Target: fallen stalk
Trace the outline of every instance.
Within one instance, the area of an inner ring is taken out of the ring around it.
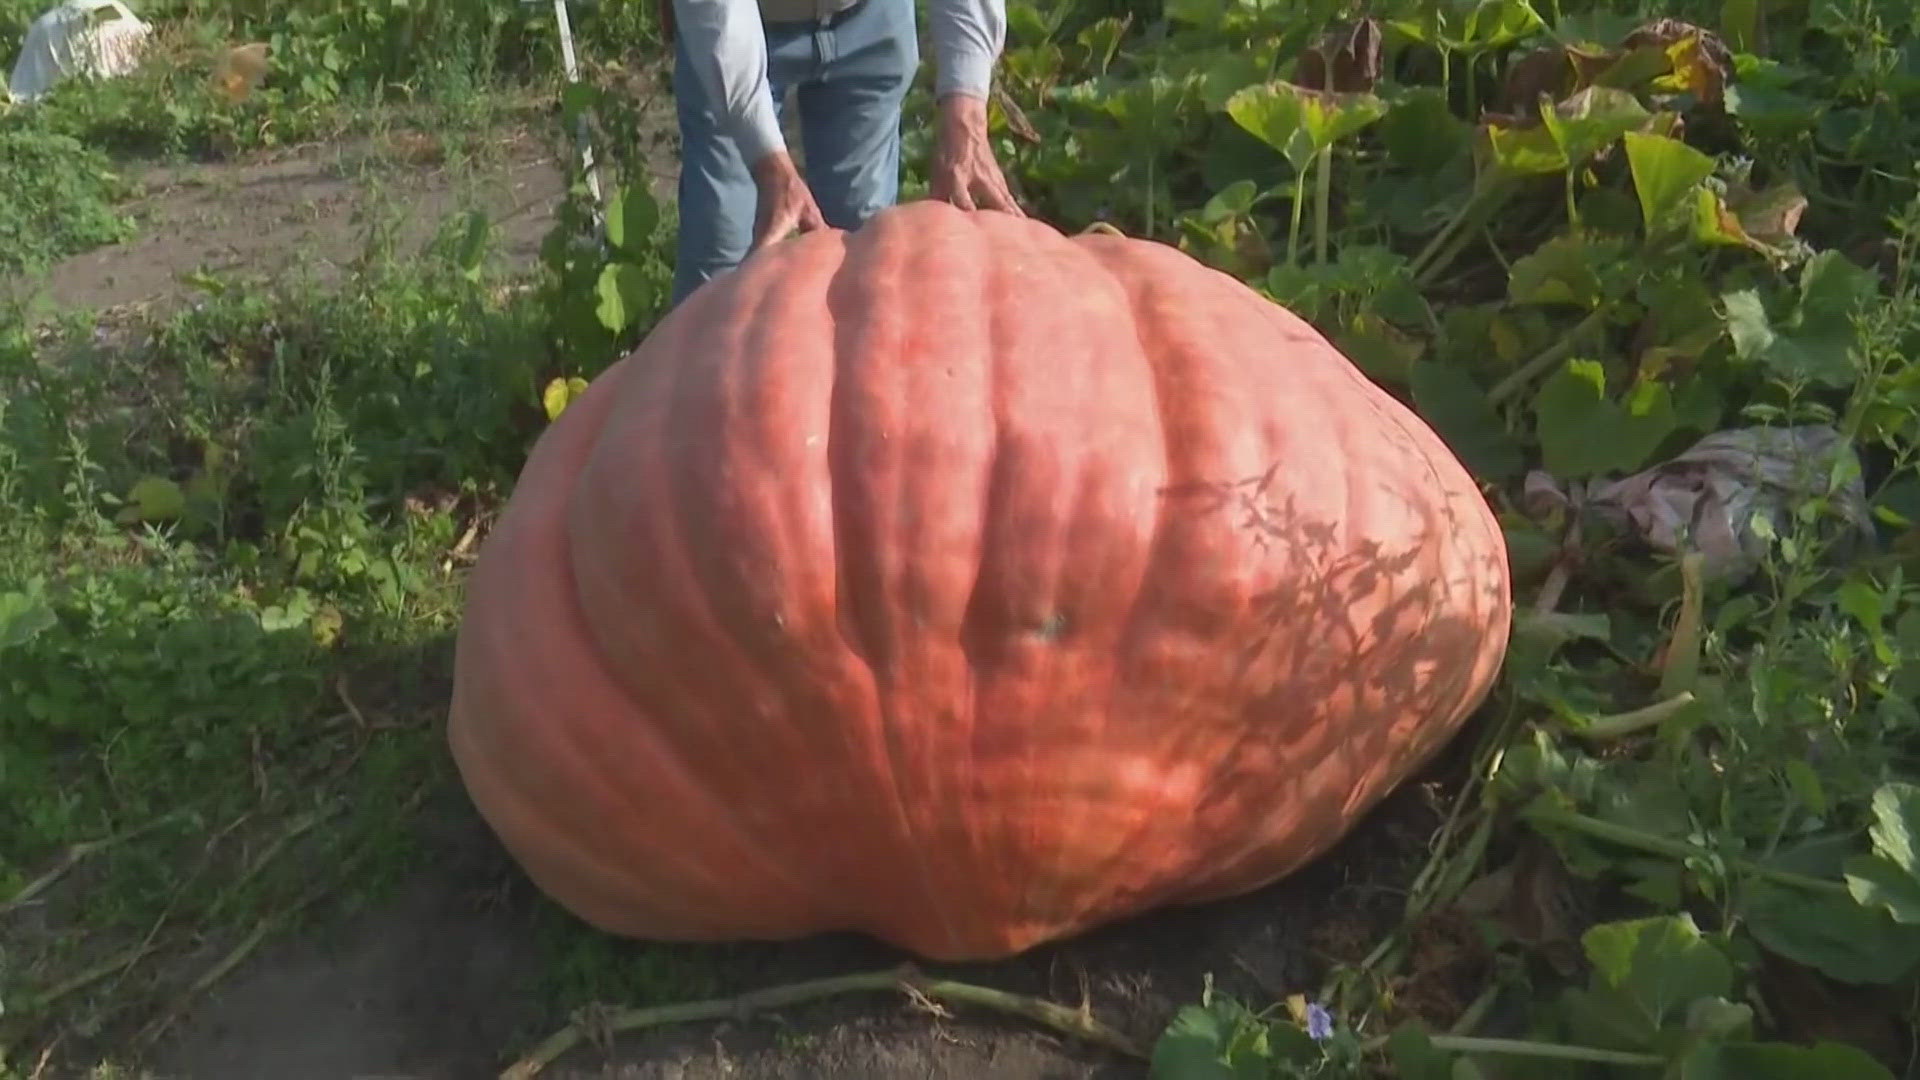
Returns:
[[[8,914],[28,904],[58,881],[87,858],[186,817],[187,811],[174,811],[128,830],[97,840],[83,841],[70,845],[59,862],[52,868],[25,886],[14,896],[0,906],[0,915]]]
[[[1065,1035],[1102,1046],[1139,1059],[1147,1055],[1131,1038],[1093,1018],[1087,1007],[1075,1009],[1042,999],[972,984],[924,977],[909,965],[885,971],[850,974],[764,988],[733,997],[617,1011],[599,1018],[577,1020],[548,1038],[502,1073],[500,1080],[529,1080],[564,1054],[589,1039],[673,1024],[743,1018],[756,1012],[849,994],[896,991],[918,1001],[972,1005],[1025,1018]]]

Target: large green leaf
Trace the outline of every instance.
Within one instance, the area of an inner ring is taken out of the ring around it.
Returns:
[[[1694,189],[1714,172],[1714,159],[1679,140],[1662,135],[1630,131],[1625,133],[1624,139],[1630,170],[1642,209],[1644,227],[1650,236],[1663,232],[1685,211],[1690,209]]]

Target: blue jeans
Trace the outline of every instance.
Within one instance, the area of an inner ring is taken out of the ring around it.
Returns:
[[[920,61],[914,0],[863,0],[828,22],[765,23],[770,88],[783,119],[790,88],[799,107],[805,179],[828,225],[851,230],[896,201],[898,195],[901,108]],[[692,75],[683,37],[676,34],[676,62],[673,78],[682,148],[678,193],[679,226],[673,300],[676,305],[702,283],[738,265],[750,251],[757,206],[757,188],[735,143],[720,127],[720,113]]]

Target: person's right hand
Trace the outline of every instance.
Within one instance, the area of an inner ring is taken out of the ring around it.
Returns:
[[[796,168],[789,153],[781,150],[768,154],[752,166],[752,171],[758,192],[756,220],[752,250],[757,251],[798,231],[804,233],[825,227],[825,221],[810,190]]]

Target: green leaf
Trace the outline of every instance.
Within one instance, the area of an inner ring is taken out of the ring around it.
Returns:
[[[464,278],[470,281],[478,280],[490,233],[490,219],[483,210],[471,210],[465,216],[465,228],[455,252],[455,263]]]
[[[1628,132],[1644,125],[1651,116],[1632,93],[1614,87],[1588,86],[1551,107],[1541,109],[1541,118],[1568,167],[1582,165],[1601,150]]]
[[[1848,860],[1846,878],[1851,895],[1862,905],[1887,912],[1898,924],[1920,925],[1920,855],[1916,855],[1916,837],[1920,835],[1920,786],[1894,780],[1881,785],[1875,792],[1871,803],[1874,820],[1869,829],[1874,854]]]
[[[1568,304],[1590,309],[1600,304],[1607,296],[1599,273],[1609,258],[1618,258],[1625,253],[1613,245],[1595,245],[1580,235],[1562,234],[1551,238],[1534,251],[1516,260],[1509,273],[1509,297],[1518,304]]]
[[[1714,159],[1679,140],[1660,135],[1629,131],[1623,136],[1631,173],[1641,205],[1644,225],[1649,236],[1657,235],[1666,229],[1678,212],[1689,205],[1691,192],[1714,171]]]
[[[1491,155],[1497,164],[1508,171],[1524,175],[1559,173],[1569,168],[1568,159],[1550,131],[1543,126],[1521,128],[1490,125],[1486,129]]]
[[[1762,946],[1786,958],[1817,969],[1839,981],[1852,984],[1885,984],[1898,980],[1920,963],[1920,929],[1897,924],[1883,907],[1864,907],[1849,896],[1817,893],[1761,882],[1749,885],[1743,898],[1742,910],[1749,931]]]
[[[1535,398],[1536,433],[1541,445],[1543,467],[1559,478],[1572,479],[1633,470],[1643,464],[1665,438],[1678,428],[1670,392],[1663,384],[1649,382],[1638,385],[1624,404],[1612,401],[1605,395],[1606,371],[1597,361],[1570,360],[1543,383]]]
[[[1435,1048],[1428,1034],[1418,1026],[1408,1023],[1396,1028],[1387,1038],[1386,1051],[1393,1063],[1395,1080],[1451,1080],[1453,1072],[1450,1056]]]
[[[1879,281],[1875,273],[1852,262],[1837,251],[1827,248],[1809,259],[1802,271],[1799,313],[1802,329],[1808,329],[1810,323],[1844,322],[1878,299]]]
[[[1470,148],[1473,129],[1453,113],[1441,91],[1435,87],[1419,87],[1407,91],[1396,100],[1381,120],[1377,134],[1388,158],[1397,166],[1410,172],[1433,173],[1442,169]]]
[[[542,406],[550,422],[558,419],[568,406],[586,392],[589,383],[583,377],[558,377],[550,381],[542,393]]]
[[[659,220],[659,206],[644,184],[619,189],[609,202],[606,220],[607,239],[612,246],[634,258],[642,255],[652,237]]]
[[[1920,880],[1895,861],[1880,855],[1862,855],[1848,860],[1845,869],[1845,878],[1850,893],[1857,902],[1870,909],[1884,909],[1896,922],[1907,925],[1920,924]]]
[[[22,645],[57,624],[57,616],[51,607],[37,597],[21,592],[0,593],[0,650]]]
[[[1852,383],[1857,372],[1853,352],[1858,342],[1853,318],[1878,297],[1878,278],[1872,273],[1829,249],[1811,258],[1802,270],[1799,298],[1785,319],[1772,318],[1758,292],[1748,289],[1732,291],[1722,297],[1726,323],[1738,356],[1743,360],[1759,362],[1784,380],[1818,382],[1838,389]]]
[[[1227,998],[1213,997],[1207,1005],[1190,1005],[1182,1008],[1156,1041],[1149,1063],[1149,1080],[1266,1080],[1278,1055],[1269,1036],[1281,1029],[1265,1024],[1239,1004]]]
[[[647,278],[640,268],[628,262],[612,262],[603,267],[596,283],[595,294],[597,299],[596,316],[606,329],[617,334],[628,328],[647,305],[649,291]]]
[[[126,523],[172,520],[179,518],[186,510],[186,496],[179,484],[168,478],[156,476],[146,476],[137,481],[126,496],[126,505],[116,516],[116,520]]]
[[[1480,387],[1468,374],[1450,365],[1424,361],[1412,364],[1408,382],[1418,411],[1469,469],[1481,479],[1496,480],[1517,476],[1525,463],[1520,449]]]
[[[1237,124],[1286,156],[1297,170],[1303,170],[1317,153],[1362,130],[1385,114],[1387,105],[1378,97],[1367,93],[1313,91],[1284,82],[1269,82],[1246,87],[1228,99],[1227,112]]]
[[[1893,1074],[1865,1051],[1857,1047],[1827,1042],[1804,1046],[1783,1043],[1729,1042],[1699,1047],[1690,1058],[1680,1080],[1893,1080]]]
[[[1760,46],[1760,0],[1722,0],[1721,11],[1721,31],[1726,44],[1735,52],[1755,52]]]
[[[1702,936],[1689,914],[1680,914],[1596,925],[1582,935],[1582,943],[1598,984],[1623,993],[1657,1026],[1699,998],[1725,997],[1733,991],[1734,971],[1731,963],[1721,951]]]

